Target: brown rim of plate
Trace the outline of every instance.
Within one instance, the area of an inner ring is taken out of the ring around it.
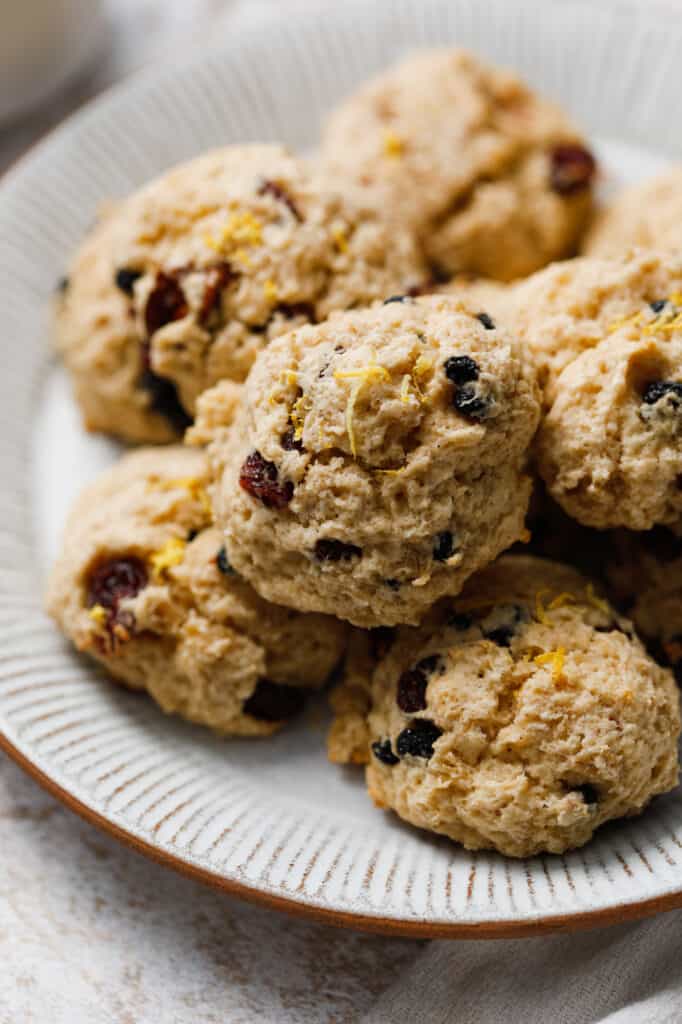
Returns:
[[[225,878],[173,855],[119,826],[75,797],[34,764],[0,730],[0,749],[47,792],[63,804],[66,808],[129,848],[166,868],[215,889],[257,905],[323,924],[393,937],[432,939],[481,939],[526,938],[549,934],[566,933],[603,927],[641,919],[682,907],[682,891],[598,910],[571,914],[546,916],[519,921],[495,921],[476,923],[415,921],[352,913],[324,908],[311,904],[273,895],[236,881]]]

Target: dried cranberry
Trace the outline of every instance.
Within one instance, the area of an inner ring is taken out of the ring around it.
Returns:
[[[142,276],[142,271],[131,268],[125,267],[116,271],[115,278],[115,283],[118,288],[128,296],[132,296],[135,282]]]
[[[280,442],[283,449],[289,451],[296,450],[294,451],[302,452],[305,450],[301,439],[296,439],[296,432],[293,424],[290,424],[280,438]]]
[[[272,180],[265,179],[258,189],[258,195],[263,196],[269,194],[278,201],[286,205],[296,220],[300,222],[303,221],[301,215],[293,199],[282,185]]]
[[[150,395],[150,409],[165,417],[172,427],[178,434],[182,434],[193,422],[192,418],[181,405],[176,388],[173,382],[157,374],[151,369],[150,360],[150,348],[149,343],[142,343],[142,358],[143,368],[137,385]]]
[[[477,421],[483,420],[487,417],[490,407],[490,402],[486,397],[478,393],[476,389],[470,385],[465,385],[456,389],[453,395],[453,406],[460,414],[469,419]]]
[[[267,508],[283,509],[292,500],[294,487],[291,481],[279,482],[277,466],[272,462],[264,459],[258,450],[248,455],[241,468],[239,480],[240,486],[254,498],[258,500]]]
[[[396,750],[400,757],[407,755],[429,759],[433,753],[433,746],[437,739],[442,735],[442,731],[431,721],[427,719],[417,719],[412,722],[410,726],[403,730],[399,735],[396,742]]]
[[[595,175],[596,169],[596,162],[592,154],[582,146],[574,144],[559,144],[552,149],[550,155],[550,185],[554,192],[565,196],[575,194],[587,188]]]
[[[480,373],[477,363],[470,356],[454,356],[447,359],[444,364],[445,376],[456,385],[463,385],[478,380]]]
[[[373,628],[369,632],[369,643],[370,653],[372,657],[378,660],[383,658],[389,651],[395,639],[395,630],[390,627],[382,627]]]
[[[481,312],[477,314],[476,313],[476,317],[486,330],[491,330],[495,329],[495,324],[492,318],[485,312]]]
[[[137,556],[131,555],[123,557],[114,557],[99,562],[90,570],[87,581],[87,592],[86,603],[88,608],[98,605],[107,610],[106,628],[112,633],[114,625],[124,626],[130,633],[134,630],[135,622],[131,612],[119,609],[120,602],[126,598],[135,597],[148,583],[148,575],[145,563]]]
[[[138,556],[131,556],[110,558],[99,563],[90,571],[88,579],[88,607],[98,604],[106,608],[116,608],[121,599],[133,597],[146,586],[148,576],[145,564]]]
[[[407,713],[413,713],[422,710],[426,707],[426,690],[428,681],[426,675],[418,666],[403,673],[398,681],[396,701],[400,709]]]
[[[145,325],[147,333],[150,336],[167,324],[180,319],[187,315],[188,309],[187,300],[179,283],[172,275],[161,272],[157,272],[154,286],[147,300],[145,311]]]
[[[237,275],[228,262],[220,262],[208,269],[206,285],[198,315],[199,322],[203,324],[207,321],[211,314],[219,305],[222,291],[233,281],[237,279]]]
[[[315,556],[318,561],[324,561],[337,562],[342,560],[347,561],[354,557],[360,557],[363,551],[355,545],[343,542],[339,540],[323,538],[318,540],[315,545]]]
[[[642,396],[642,400],[645,404],[652,405],[656,403],[663,398],[669,395],[673,397],[673,403],[676,409],[680,407],[680,400],[682,400],[682,383],[667,381],[654,381],[647,385]]]
[[[307,696],[306,692],[300,688],[273,683],[266,679],[260,679],[253,693],[243,704],[243,712],[262,721],[271,722],[276,722],[292,718],[302,710]]]
[[[226,547],[223,545],[219,550],[216,556],[216,563],[217,567],[222,574],[228,576],[235,575],[235,571],[229,561],[227,554]]]
[[[437,534],[435,537],[432,554],[435,561],[447,561],[453,554],[455,550],[455,545],[453,535],[450,531],[444,531]]]
[[[380,741],[376,741],[372,743],[371,748],[374,755],[380,762],[386,765],[391,766],[399,763],[399,759],[392,751],[390,738]]]

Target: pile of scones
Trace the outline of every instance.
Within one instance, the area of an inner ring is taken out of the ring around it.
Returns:
[[[266,737],[294,718],[310,691],[327,688],[334,714],[327,745],[332,762],[362,766],[373,803],[472,849],[489,848],[518,857],[579,847],[607,820],[639,813],[652,798],[677,786],[682,664],[682,290],[682,167],[628,191],[596,210],[597,163],[569,118],[512,75],[460,50],[421,51],[367,83],[330,115],[317,156],[303,161],[277,145],[230,146],[201,155],[106,208],[75,256],[55,298],[55,336],[87,428],[138,446],[86,489],[73,508],[48,586],[48,610],[75,646],[101,662],[116,681],[149,693],[161,708],[227,736]]]

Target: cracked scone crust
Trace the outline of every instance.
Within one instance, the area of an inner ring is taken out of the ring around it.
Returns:
[[[672,668],[678,684],[682,684],[682,537],[663,527],[657,527],[651,530],[639,533],[622,530],[613,532],[609,539],[609,556],[606,567],[606,578],[612,598],[632,620],[655,658]]]
[[[243,382],[257,353],[273,338],[297,324],[321,320],[334,310],[362,304],[419,285],[424,276],[407,233],[384,225],[330,189],[306,165],[278,146],[231,146],[204,155],[165,174],[110,210],[79,251],[56,303],[56,343],[70,371],[87,426],[135,441],[165,441],[178,436],[191,421],[199,393],[220,379]]]
[[[642,252],[620,261],[582,259],[548,268],[514,289],[514,327],[533,353],[544,389],[546,410],[537,438],[537,466],[552,496],[569,515],[586,525],[601,528],[622,526],[640,531],[658,524],[675,525],[682,513],[682,255]]]
[[[586,256],[618,258],[633,247],[656,249],[679,249],[682,245],[682,166],[676,166],[653,178],[624,190],[597,215],[585,238],[582,250]]]
[[[531,92],[520,80],[508,72],[480,63],[472,54],[459,50],[434,50],[414,55],[360,88],[329,119],[323,139],[322,164],[326,172],[357,187],[367,202],[414,230],[428,260],[435,269],[449,274],[468,271],[504,280],[525,276],[552,260],[573,253],[591,209],[591,186],[596,164],[569,120],[559,109]]]
[[[224,530],[231,561],[265,598],[303,610],[327,611],[362,627],[417,621],[438,596],[459,591],[466,578],[521,536],[531,483],[525,472],[528,448],[537,424],[539,408],[535,378],[515,340],[487,319],[486,325],[451,299],[427,297],[387,303],[365,311],[335,315],[322,325],[301,328],[276,341],[258,359],[249,378],[233,432],[212,457],[226,467],[215,489],[216,518]]]
[[[76,647],[98,659],[116,679],[135,689],[146,689],[162,709],[226,734],[269,735],[301,708],[306,690],[322,687],[342,655],[346,631],[342,623],[319,615],[307,616],[267,604],[234,572],[226,558],[219,532],[212,526],[205,456],[199,451],[173,446],[163,449],[142,449],[125,457],[86,490],[73,508],[65,533],[64,548],[49,580],[47,608]]]
[[[598,826],[611,819],[638,813],[653,796],[673,788],[677,782],[678,693],[671,674],[648,657],[629,625],[590,589],[586,579],[567,567],[537,559],[506,556],[472,580],[458,600],[442,600],[419,630],[403,628],[374,673],[369,721],[372,756],[366,772],[369,792],[376,803],[416,826],[449,836],[470,849],[492,848],[512,857],[531,856],[545,851],[559,853],[586,843]]]

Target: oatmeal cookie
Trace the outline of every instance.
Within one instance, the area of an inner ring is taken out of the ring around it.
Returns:
[[[63,551],[49,579],[47,609],[76,647],[100,661],[114,678],[132,688],[146,690],[163,709],[224,734],[269,735],[302,707],[307,690],[322,687],[343,653],[346,629],[339,621],[319,615],[308,616],[268,604],[231,568],[219,532],[212,524],[205,456],[199,451],[171,445],[163,449],[141,449],[128,455],[86,489],[74,508],[66,528]]]
[[[442,599],[419,630],[402,627],[373,675],[369,728],[373,754],[366,772],[369,792],[378,806],[389,808],[413,825],[451,837],[469,849],[493,848],[508,856],[523,857],[545,852],[560,853],[588,842],[597,827],[611,819],[640,812],[653,796],[676,786],[678,773],[679,698],[671,673],[650,659],[630,626],[572,569],[539,559],[506,556],[471,580],[458,599]]]
[[[482,63],[474,55],[458,49],[418,52],[361,87],[331,115],[324,134],[321,161],[325,172],[345,183],[353,183],[367,204],[412,229],[437,276],[467,271],[508,281],[528,274],[552,260],[573,254],[591,210],[595,160],[563,111],[535,94],[512,73]]]
[[[178,436],[191,422],[198,394],[221,379],[243,382],[258,352],[273,338],[298,324],[322,320],[333,310],[361,305],[419,285],[424,273],[407,232],[387,227],[330,188],[309,167],[278,146],[254,145],[219,149],[173,169],[112,209],[79,250],[56,304],[56,341],[74,380],[77,397],[88,429],[106,431],[130,441],[165,441]]]
[[[224,529],[231,562],[265,598],[303,610],[326,611],[364,627],[417,621],[442,593],[456,593],[470,574],[485,565],[521,535],[530,489],[525,460],[540,414],[534,373],[512,336],[446,297],[395,300],[365,311],[337,314],[321,325],[300,328],[273,342],[259,357],[248,380],[233,431],[216,456],[225,469],[215,488],[216,521]]]

